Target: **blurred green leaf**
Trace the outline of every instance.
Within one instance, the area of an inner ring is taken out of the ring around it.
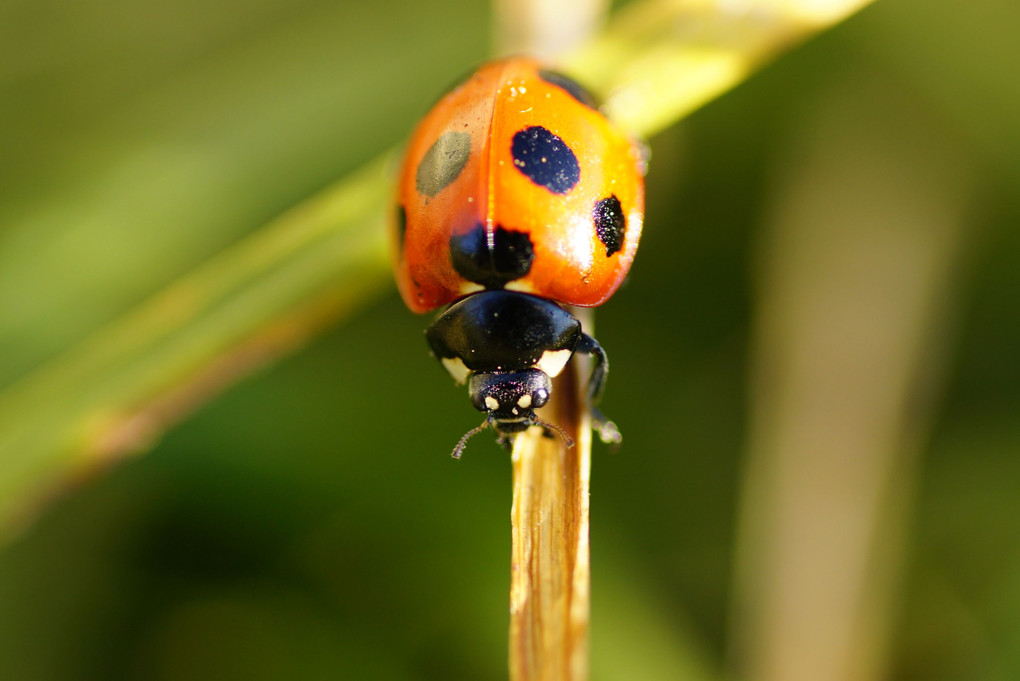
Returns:
[[[0,395],[0,516],[9,520],[24,509],[25,493],[37,498],[53,484],[52,475],[62,469],[71,476],[89,473],[90,468],[151,444],[164,428],[217,390],[283,352],[299,345],[312,333],[380,290],[385,282],[386,251],[381,207],[386,205],[388,182],[383,158],[317,197],[313,198],[178,281],[144,305]]]

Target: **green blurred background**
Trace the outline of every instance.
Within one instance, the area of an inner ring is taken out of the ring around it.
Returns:
[[[620,453],[595,450],[592,481],[593,679],[707,679],[741,664],[732,652],[740,506],[756,408],[769,377],[758,342],[778,317],[769,284],[783,273],[784,220],[806,191],[821,206],[846,202],[867,216],[877,171],[894,168],[876,213],[911,217],[950,204],[939,270],[925,279],[932,300],[905,409],[918,405],[906,470],[888,493],[907,499],[891,521],[903,523],[901,572],[883,598],[892,621],[877,677],[904,680],[1020,679],[1020,209],[1020,50],[1015,35],[1020,9],[1010,0],[962,3],[886,0],[782,58],[736,90],[653,139],[644,244],[627,283],[598,314],[598,335],[614,367],[603,405],[626,435]],[[407,312],[392,290],[300,351],[232,388],[169,433],[152,449],[58,500],[0,554],[0,679],[498,679],[506,676],[510,477],[509,460],[489,438],[477,437],[459,463],[447,456],[459,436],[478,421],[464,395],[429,357],[420,333],[428,321]],[[397,143],[453,77],[487,56],[491,20],[485,3],[391,0],[372,3],[260,0],[218,2],[1,0],[0,31],[0,389],[17,381],[247,233]]]

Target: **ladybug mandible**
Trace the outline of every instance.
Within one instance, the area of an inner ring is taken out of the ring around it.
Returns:
[[[410,309],[420,314],[449,304],[425,332],[432,351],[459,383],[467,383],[473,406],[487,414],[486,421],[463,436],[452,454],[458,459],[469,437],[490,425],[507,448],[516,434],[536,425],[570,440],[558,427],[537,417],[534,410],[548,403],[554,378],[575,352],[591,354],[594,363],[587,394],[594,405],[602,392],[608,365],[604,350],[561,305],[596,306],[606,301],[623,281],[636,253],[643,220],[645,158],[641,147],[599,112],[594,97],[575,81],[526,57],[489,62],[443,97],[419,124],[409,143],[399,179],[397,215],[393,231],[395,275],[402,297]],[[620,441],[616,426],[594,411],[595,428],[605,442]]]

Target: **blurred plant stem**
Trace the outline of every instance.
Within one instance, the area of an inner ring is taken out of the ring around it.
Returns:
[[[87,476],[125,455],[147,448],[171,425],[221,390],[268,361],[300,346],[308,338],[384,290],[387,279],[383,213],[389,194],[388,160],[382,158],[317,196],[310,199],[167,287],[164,291],[0,395],[0,530],[8,534],[33,516],[38,506],[67,483]]]
[[[553,59],[589,40],[604,25],[609,5],[608,0],[495,0],[493,11],[494,24],[493,38],[496,54],[529,54],[544,59]]]
[[[163,292],[0,393],[0,536],[7,537],[53,494],[125,454],[147,448],[169,426],[252,369],[296,347],[320,329],[383,291],[387,277],[383,226],[390,195],[390,178],[379,160],[293,209],[166,288]],[[865,4],[867,0],[723,3],[647,1],[630,4],[590,43],[563,59],[564,65],[597,91],[607,94],[607,107],[622,123],[642,135],[652,134],[748,76],[759,64],[793,42],[808,37]]]
[[[888,677],[887,658],[918,450],[928,432],[945,349],[932,343],[948,337],[953,287],[974,182],[966,157],[912,101],[873,82],[838,81],[827,94],[809,103],[808,124],[797,126],[766,229],[758,293],[749,456],[745,473],[738,559],[737,613],[734,617],[738,677],[760,681],[874,681]]]

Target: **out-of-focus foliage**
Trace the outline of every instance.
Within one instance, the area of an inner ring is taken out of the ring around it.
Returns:
[[[796,149],[821,106],[841,97],[848,116],[894,141],[905,114],[919,112],[934,153],[951,147],[963,179],[979,178],[960,246],[960,267],[943,297],[946,323],[933,340],[946,362],[934,388],[935,417],[926,429],[908,532],[906,576],[891,598],[900,612],[891,636],[891,676],[901,680],[1013,679],[1020,674],[1020,348],[1020,233],[1020,84],[1015,77],[1017,8],[1005,0],[961,4],[887,0],[788,56],[731,94],[654,139],[645,241],[628,285],[598,313],[599,337],[614,363],[604,408],[623,428],[627,443],[617,455],[596,451],[593,478],[593,674],[596,679],[703,678],[702,665],[719,666],[727,647],[737,491],[747,430],[747,376],[764,210],[774,203],[778,173],[797,173]],[[0,679],[505,678],[509,465],[499,448],[479,440],[461,463],[447,458],[452,443],[476,420],[464,396],[429,359],[420,334],[426,320],[406,313],[393,293],[353,321],[227,393],[171,433],[151,452],[62,500],[0,556]],[[447,82],[487,54],[488,19],[483,4],[423,2],[90,3],[8,0],[0,7],[0,386],[6,386],[225,246],[399,140]]]

